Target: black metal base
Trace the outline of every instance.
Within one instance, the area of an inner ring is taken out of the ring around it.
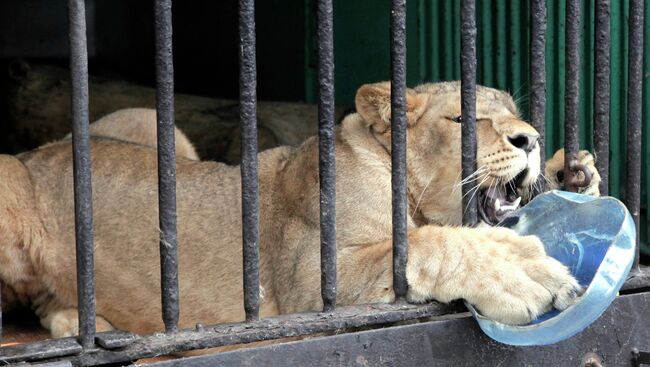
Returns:
[[[300,365],[359,364],[378,365],[385,364],[410,366],[419,363],[450,365],[472,365],[479,362],[483,365],[577,365],[587,352],[594,352],[608,365],[630,365],[633,347],[638,349],[637,361],[642,364],[650,350],[650,318],[643,318],[650,306],[650,273],[646,267],[635,272],[614,302],[601,318],[588,329],[567,341],[552,346],[516,348],[499,344],[486,337],[461,304],[442,305],[435,303],[420,305],[399,304],[365,305],[342,307],[331,313],[310,313],[278,316],[251,323],[198,326],[194,329],[173,333],[138,336],[131,333],[117,331],[96,334],[97,347],[83,350],[74,337],[0,348],[0,364],[23,362],[66,362],[74,366],[122,363],[143,358],[189,350],[275,339],[290,336],[306,336],[317,333],[343,332],[361,327],[379,327],[397,322],[415,322],[415,325],[386,327],[374,330],[280,344],[262,348],[250,348],[231,352],[164,362],[162,366],[179,364],[200,365],[226,364],[237,365],[249,363],[255,365],[268,360],[271,365]]]
[[[633,350],[650,351],[650,320],[647,316],[647,311],[650,306],[650,292],[620,296],[605,313],[588,329],[568,340],[554,345],[534,347],[516,347],[500,344],[485,336],[471,317],[429,322],[312,339],[257,348],[245,349],[224,353],[160,362],[152,365],[161,367],[180,366],[333,366],[435,366],[580,366],[584,364],[583,357],[590,352],[595,353],[605,366],[633,366]]]
[[[624,284],[621,289],[621,293],[625,293],[638,292],[642,290],[650,290],[650,266],[641,265],[637,268],[632,270],[628,278]]]

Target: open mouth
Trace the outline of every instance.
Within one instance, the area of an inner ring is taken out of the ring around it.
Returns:
[[[522,199],[517,190],[521,185],[524,178],[526,177],[528,171],[526,168],[514,178],[508,182],[481,190],[478,197],[479,203],[479,213],[483,221],[490,225],[494,226],[500,222],[511,212],[515,210],[521,205]]]

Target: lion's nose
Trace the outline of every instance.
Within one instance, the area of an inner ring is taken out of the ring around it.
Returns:
[[[509,142],[515,147],[523,150],[527,153],[530,153],[533,149],[538,140],[539,135],[535,134],[519,134],[512,136],[508,137]]]

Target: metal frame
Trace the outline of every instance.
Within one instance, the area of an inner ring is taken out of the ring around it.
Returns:
[[[277,366],[392,366],[399,367],[426,366],[561,366],[598,366],[584,363],[587,355],[597,356],[605,366],[636,366],[650,364],[650,354],[642,352],[650,349],[650,320],[645,318],[644,307],[650,306],[650,293],[619,297],[598,320],[583,332],[568,340],[554,345],[518,348],[497,343],[489,339],[470,316],[347,334],[301,341],[259,348],[251,348],[199,357],[155,363],[151,367],[192,366],[258,366],[262,365]]]
[[[174,124],[171,0],[154,0],[157,91],[159,204],[162,307],[165,333],[139,336],[126,332],[96,333],[93,270],[93,237],[88,100],[88,78],[84,0],[69,0],[70,52],[72,99],[76,241],[80,334],[78,338],[68,338],[0,348],[0,363],[47,361],[65,365],[93,365],[128,362],[135,359],[190,350],[312,334],[450,314],[465,311],[459,303],[412,305],[405,302],[408,287],[405,274],[407,258],[406,139],[406,0],[391,0],[391,131],[393,227],[393,278],[396,300],[395,304],[365,305],[336,308],[336,274],[333,15],[332,0],[318,0],[317,29],[319,72],[319,152],[321,248],[321,290],[324,307],[323,312],[284,315],[259,320],[259,224],[257,168],[255,21],[255,0],[239,0],[241,141],[242,151],[242,202],[245,323],[204,326],[198,323],[194,329],[178,330],[179,307],[176,220]],[[640,184],[641,104],[643,0],[630,0],[630,34],[628,150],[634,159],[628,159],[628,182],[626,202],[638,224]],[[463,0],[461,14],[462,178],[469,178],[476,169],[476,0]],[[578,163],[577,68],[579,64],[580,8],[578,0],[567,0],[566,144],[565,183],[567,189],[575,191],[590,179],[586,168]],[[545,120],[545,74],[546,8],[544,0],[533,0],[531,6],[531,118],[543,141]],[[371,334],[383,338],[414,338],[414,333],[437,330],[436,350],[444,353],[451,339],[441,338],[446,325],[473,331],[468,337],[499,355],[510,350],[486,340],[473,324],[464,319],[445,321],[357,334],[357,340]],[[596,100],[609,100],[609,0],[597,0],[597,15]],[[608,102],[594,104],[598,165],[606,191],[608,154]],[[463,201],[463,224],[472,226],[477,222],[477,199],[465,194]],[[208,357],[203,362],[228,361],[233,356],[264,355],[269,349],[260,349]],[[624,289],[650,287],[647,276],[635,267],[632,279]],[[650,305],[649,295],[642,294],[615,301],[636,313],[634,300]],[[281,352],[274,357],[278,362],[288,353],[314,342],[303,342],[274,348]],[[329,342],[312,347],[317,349],[335,345],[338,340],[354,340],[354,334],[328,338]],[[391,342],[401,355],[418,352],[404,343]],[[160,364],[171,365],[202,361],[188,359]],[[467,180],[463,187],[464,193],[475,184]],[[648,356],[640,351],[636,356],[639,362]],[[584,180],[578,180],[577,170],[584,172]],[[590,333],[586,332],[576,340],[588,338]],[[371,351],[359,355],[371,357]],[[616,305],[608,312],[617,313]],[[358,349],[358,342],[348,347]]]
[[[95,322],[95,301],[93,243],[93,222],[89,125],[88,100],[88,64],[85,15],[85,4],[83,0],[68,0],[69,16],[70,61],[71,83],[72,135],[75,218],[76,261],[77,265],[77,284],[80,342],[85,349],[94,346]]]

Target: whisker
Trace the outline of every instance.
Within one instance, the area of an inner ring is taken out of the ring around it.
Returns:
[[[482,173],[487,169],[483,166],[481,166],[474,172],[470,175],[466,177],[458,183],[463,183],[470,179],[474,176],[480,173]],[[459,172],[462,173],[462,172],[463,171]]]
[[[464,184],[471,180],[476,176],[480,174],[483,174],[487,169],[488,168],[481,166],[483,167],[480,167],[473,173],[467,177],[455,184],[454,184],[452,192],[453,193]]]
[[[480,186],[488,179],[491,177],[488,174],[479,184],[475,186],[475,187],[468,203],[468,207],[470,202],[473,200],[474,196],[479,190]],[[469,208],[467,207],[466,209],[465,207],[465,211]]]
[[[469,201],[468,200],[468,205],[464,208],[463,213],[464,213],[468,210],[469,206],[473,199],[475,194],[479,191],[480,184],[476,186],[475,189],[474,189]],[[482,184],[488,177],[487,177],[480,183]]]
[[[432,181],[435,175],[435,174],[430,177],[430,178],[419,196],[414,209],[413,208],[412,217],[416,213],[422,198],[425,192]]]
[[[472,174],[453,186],[452,195],[456,189],[462,185],[462,183],[466,182],[472,179],[473,177],[483,173],[486,169],[486,167],[481,166]],[[432,175],[427,182],[427,183],[420,194],[411,215],[415,215],[423,197],[425,193],[432,181],[435,176],[436,175]],[[462,169],[457,175],[456,179],[457,181],[462,173]],[[434,195],[441,192],[445,189],[443,188],[438,190]]]
[[[461,199],[465,197],[473,191],[476,191],[480,186],[488,177],[489,179],[489,174],[487,173],[476,179],[477,184],[475,185],[466,192],[461,198]],[[480,182],[478,181],[481,180]]]

